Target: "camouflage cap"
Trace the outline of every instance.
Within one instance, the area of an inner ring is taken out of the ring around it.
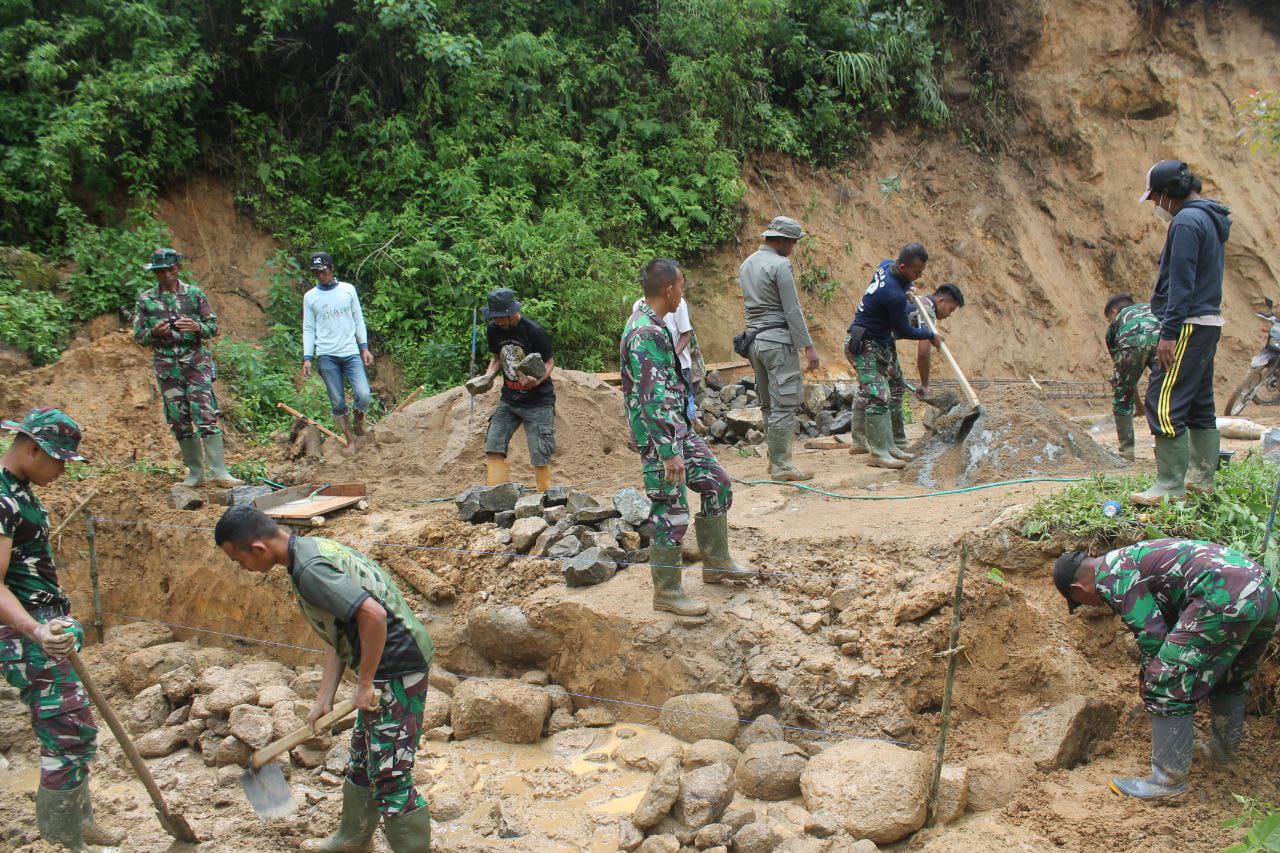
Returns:
[[[180,264],[184,256],[172,248],[162,247],[154,249],[150,262],[145,265],[144,269],[148,271],[171,268]]]
[[[9,420],[0,421],[0,428],[22,433],[36,442],[46,454],[54,458],[65,461],[87,461],[78,452],[78,446],[82,438],[82,431],[79,425],[69,416],[60,410],[45,406],[32,409],[21,422]]]
[[[1072,599],[1070,593],[1070,587],[1074,582],[1080,565],[1088,556],[1087,552],[1078,550],[1065,553],[1055,560],[1053,571],[1053,579],[1056,588],[1068,602],[1068,612],[1071,613],[1081,605]]]
[[[801,239],[804,235],[801,224],[792,218],[784,216],[777,216],[772,219],[767,228],[760,236],[765,237],[778,237],[795,240]]]

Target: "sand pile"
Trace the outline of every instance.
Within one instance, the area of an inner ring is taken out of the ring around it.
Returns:
[[[372,437],[349,458],[333,452],[319,475],[331,482],[366,482],[373,493],[408,498],[431,498],[457,494],[467,486],[485,481],[484,439],[488,421],[499,399],[499,389],[472,398],[460,386],[416,402],[377,425]],[[639,457],[628,448],[629,428],[625,419],[620,391],[591,374],[559,369],[554,374],[556,390],[556,454],[552,461],[554,483],[599,491],[640,480]],[[509,451],[512,479],[532,484],[534,478],[522,429],[512,439]]]
[[[933,425],[934,432],[919,446],[911,450],[918,456],[905,470],[905,478],[931,488],[969,485],[1032,476],[1088,473],[1120,466],[1122,462],[1118,456],[1093,441],[1087,428],[1070,422],[1031,389],[1011,386],[985,388],[979,398],[983,412],[966,433],[962,416],[967,409],[962,406],[936,418]]]

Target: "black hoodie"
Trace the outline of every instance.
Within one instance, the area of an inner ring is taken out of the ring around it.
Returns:
[[[1161,321],[1161,339],[1176,340],[1181,327],[1189,317],[1220,314],[1225,260],[1225,247],[1231,224],[1229,208],[1215,201],[1201,198],[1188,202],[1180,209],[1169,226],[1165,245],[1160,257],[1158,277],[1150,300],[1152,313]]]

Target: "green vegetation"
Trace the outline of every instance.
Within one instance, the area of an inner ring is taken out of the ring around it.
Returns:
[[[1150,485],[1151,476],[1098,475],[1038,500],[1023,516],[1022,534],[1030,539],[1042,541],[1061,536],[1101,548],[1117,547],[1148,539],[1171,537],[1203,539],[1234,547],[1258,560],[1271,503],[1280,475],[1280,468],[1251,453],[1218,471],[1213,495],[1189,495],[1186,500],[1148,508],[1131,505],[1129,495]],[[1275,577],[1280,560],[1280,546],[1274,533],[1264,563]],[[1101,509],[1108,499],[1121,502],[1121,512],[1108,518]]]
[[[1239,842],[1224,849],[1221,853],[1278,853],[1280,849],[1280,808],[1271,803],[1249,797],[1232,794],[1241,807],[1240,817],[1223,821],[1222,825],[1224,829],[1246,828],[1245,837]]]
[[[1254,153],[1263,150],[1280,156],[1280,96],[1277,92],[1253,90],[1245,97],[1235,101],[1234,108],[1243,125],[1240,135]]]

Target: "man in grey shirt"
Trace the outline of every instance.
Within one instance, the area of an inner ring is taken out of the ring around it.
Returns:
[[[757,392],[766,423],[770,475],[774,480],[793,481],[812,479],[813,474],[795,466],[792,461],[795,413],[804,399],[799,352],[804,349],[809,371],[819,367],[819,358],[809,333],[798,297],[789,256],[804,233],[800,224],[787,216],[774,217],[762,235],[765,244],[744,261],[738,274],[743,294],[747,334],[755,336],[747,352],[755,374]]]

